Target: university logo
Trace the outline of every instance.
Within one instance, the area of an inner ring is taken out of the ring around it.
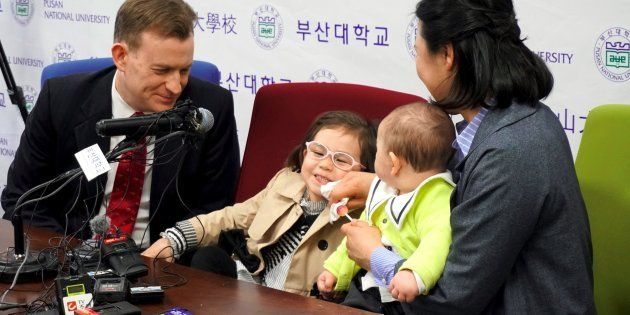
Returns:
[[[65,42],[61,42],[63,43],[58,44],[55,48],[52,55],[52,63],[58,63],[63,62],[70,61],[74,60],[75,51],[73,47],[69,44]]]
[[[33,108],[37,99],[38,95],[38,91],[33,88],[34,87],[28,85],[24,85],[23,87],[23,91],[26,103],[26,108],[29,113]]]
[[[328,70],[324,69],[320,69],[311,74],[309,80],[312,82],[328,83],[332,83],[339,82],[337,78],[333,73]]]
[[[272,5],[262,5],[255,10],[251,20],[251,32],[255,41],[261,48],[269,50],[273,49],[278,45],[282,38],[284,30],[283,21],[278,11]]]
[[[629,81],[630,77],[630,31],[620,27],[613,27],[602,33],[598,38],[595,45],[594,52],[595,64],[602,75],[610,81],[619,82]]]
[[[414,47],[416,40],[416,39],[418,32],[418,19],[414,16],[408,24],[407,27],[405,34],[405,42],[407,51],[412,58],[415,59],[416,57],[416,52]]]
[[[29,23],[34,13],[34,4],[35,0],[11,0],[11,8],[14,18],[21,24],[25,25]]]

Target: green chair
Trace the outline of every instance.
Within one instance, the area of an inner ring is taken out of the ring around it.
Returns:
[[[599,314],[630,314],[630,105],[602,105],[591,110],[587,119],[575,164],[580,186],[586,205],[590,222],[593,250],[595,302]]]

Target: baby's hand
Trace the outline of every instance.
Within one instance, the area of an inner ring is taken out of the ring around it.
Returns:
[[[393,298],[394,298],[401,302],[411,303],[419,293],[418,285],[414,276],[413,272],[409,270],[401,270],[394,276],[388,288]]]
[[[337,278],[330,272],[326,270],[324,270],[318,277],[317,282],[318,290],[322,293],[328,293],[334,290]]]

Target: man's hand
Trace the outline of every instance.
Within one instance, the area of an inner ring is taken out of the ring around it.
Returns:
[[[161,238],[144,251],[141,255],[152,258],[160,258],[164,259],[169,262],[174,262],[174,255],[173,250],[168,239],[166,238]]]
[[[332,292],[335,286],[336,282],[336,278],[332,273],[327,270],[325,270],[318,276],[317,281],[318,290],[322,293],[327,293]]]
[[[330,204],[335,203],[346,197],[349,198],[347,206],[350,209],[358,209],[364,207],[370,187],[371,183],[375,176],[373,173],[359,172],[348,172],[333,189],[330,196]]]
[[[401,270],[394,276],[388,288],[393,298],[394,298],[401,302],[405,302],[409,303],[413,301],[419,294],[418,285],[412,271],[408,270]]]
[[[370,226],[367,222],[359,220],[353,220],[352,222],[344,224],[341,228],[341,230],[347,237],[346,245],[349,257],[366,270],[371,270],[370,261],[371,255],[376,248],[383,246],[381,242],[381,234],[378,228]]]

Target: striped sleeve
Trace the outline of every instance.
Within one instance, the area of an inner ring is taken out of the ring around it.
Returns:
[[[198,242],[194,228],[191,222],[187,220],[176,223],[175,227],[169,228],[162,233],[162,236],[167,238],[173,248],[174,256],[177,258],[189,249],[197,247]]]
[[[195,230],[190,220],[184,220],[186,221],[181,221],[176,223],[175,228],[179,229],[180,231],[183,235],[185,240],[186,248],[186,249],[190,248],[194,248],[198,246],[198,242],[199,243],[197,239]]]

